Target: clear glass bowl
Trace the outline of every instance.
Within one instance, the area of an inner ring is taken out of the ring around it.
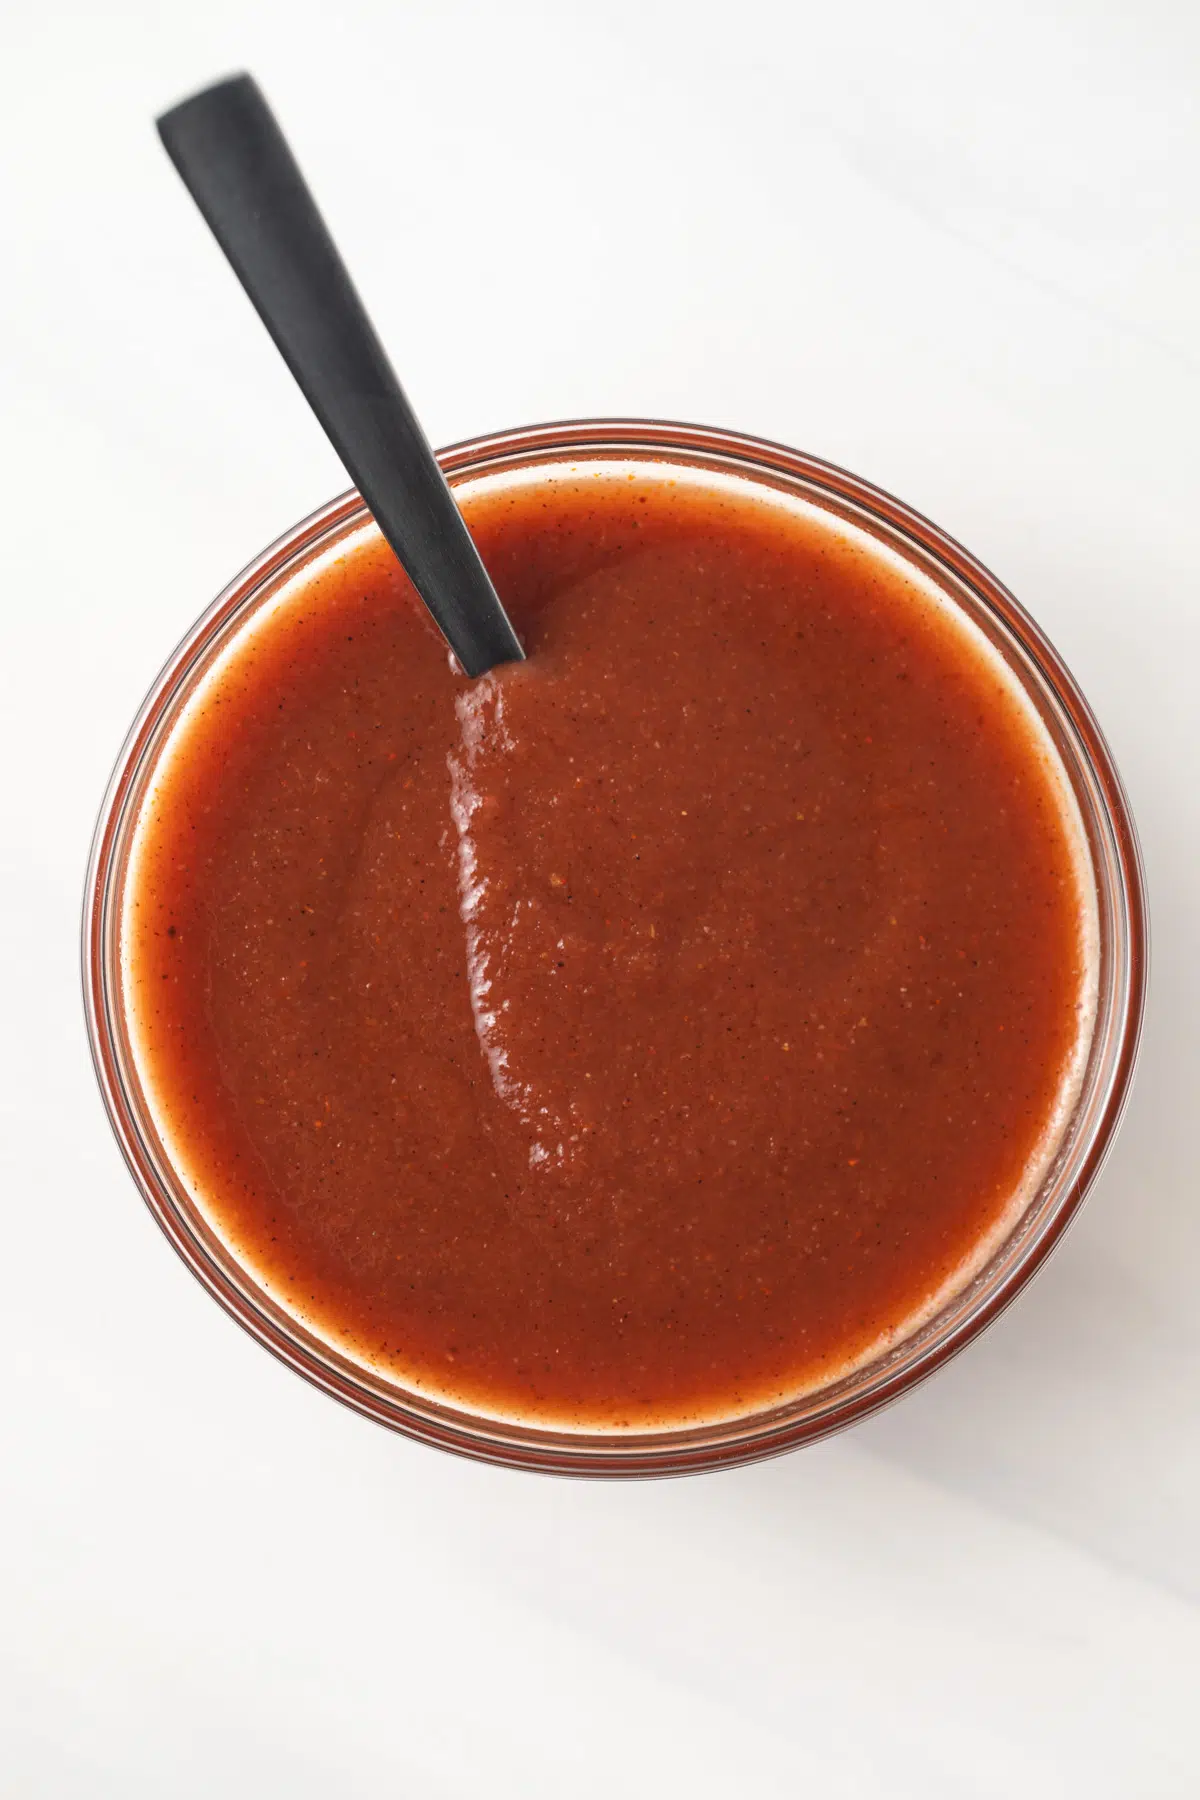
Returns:
[[[119,944],[130,844],[143,795],[158,756],[189,693],[228,639],[303,563],[361,525],[366,509],[353,491],[332,502],[279,539],[226,589],[171,656],[129,733],[103,803],[88,871],[83,932],[83,981],[90,1042],[102,1093],[124,1157],[155,1218],[187,1264],[220,1303],[268,1349],[335,1398],[387,1426],[435,1446],[514,1467],[588,1476],[652,1476],[719,1468],[759,1459],[816,1440],[867,1416],[934,1372],[992,1321],[1022,1288],[1064,1233],[1104,1161],[1126,1100],[1137,1051],[1146,979],[1148,922],[1135,829],[1113,760],[1091,712],[1060,658],[1016,600],[960,546],[900,502],[836,467],[787,448],[725,432],[651,421],[601,420],[534,427],[455,445],[439,458],[451,481],[540,463],[634,456],[722,471],[803,496],[851,520],[913,561],[981,628],[1021,682],[1057,747],[1077,801],[1093,866],[1099,917],[1098,1005],[1084,1080],[1054,1164],[1008,1236],[974,1278],[918,1330],[842,1380],[770,1410],[715,1425],[645,1433],[592,1434],[502,1423],[426,1399],[358,1366],[302,1327],[263,1292],[212,1231],[171,1166],[138,1079],[124,1015]]]

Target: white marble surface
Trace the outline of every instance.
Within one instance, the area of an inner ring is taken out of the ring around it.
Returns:
[[[1195,1149],[1200,808],[1194,772],[1200,618],[1196,522],[1200,393],[1198,13],[1180,0],[1017,0],[1013,3],[651,0],[204,0],[9,0],[0,23],[0,358],[3,366],[2,1039],[4,1303],[0,1310],[0,1792],[17,1800],[189,1800],[216,1795],[454,1800],[673,1795],[943,1800],[1189,1800],[1200,1791],[1200,1190]],[[1140,1080],[1118,1148],[1082,1219],[1024,1299],[946,1374],[855,1434],[758,1469],[661,1486],[575,1486],[460,1464],[372,1428],[306,1388],[233,1327],[168,1251],[131,1188],[106,1129],[86,1056],[75,972],[78,903],[92,817],[125,726],[167,650],[230,574],[281,529],[343,485],[337,467],[156,145],[151,113],[239,64],[254,68],[277,103],[435,441],[542,418],[627,411],[721,423],[800,444],[890,487],[963,539],[1021,594],[1072,662],[1113,741],[1143,831],[1155,924],[1155,982]]]

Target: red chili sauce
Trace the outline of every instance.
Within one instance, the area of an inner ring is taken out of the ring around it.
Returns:
[[[473,683],[458,675],[388,550],[369,527],[244,634],[177,730],[141,821],[124,914],[126,984],[137,1052],[162,1132],[211,1219],[264,1285],[298,1317],[355,1358],[450,1402],[526,1420],[597,1429],[677,1424],[745,1412],[829,1379],[908,1327],[981,1253],[1047,1155],[1088,1027],[1085,868],[1054,753],[982,640],[903,563],[825,515],[756,498],[749,486],[587,466],[466,492],[463,510],[530,657]]]

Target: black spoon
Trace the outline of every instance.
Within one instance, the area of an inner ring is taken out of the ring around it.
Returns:
[[[243,73],[203,90],[156,120],[163,144],[367,505],[467,675],[474,676],[501,662],[523,659],[523,652],[419,423],[394,373],[273,113],[252,77]]]

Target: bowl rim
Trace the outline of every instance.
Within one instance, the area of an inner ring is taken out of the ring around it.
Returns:
[[[1112,755],[1088,704],[1057,651],[1011,593],[961,545],[903,502],[849,471],[788,446],[730,431],[651,419],[605,418],[551,422],[463,440],[437,453],[451,483],[508,467],[602,457],[683,462],[802,492],[904,544],[908,554],[983,609],[1053,702],[1067,751],[1058,746],[1073,785],[1085,781],[1101,840],[1090,845],[1109,915],[1108,990],[1101,970],[1101,1003],[1085,1086],[1073,1116],[1087,1118],[994,1258],[934,1319],[846,1378],[759,1413],[711,1424],[660,1431],[589,1433],[505,1422],[427,1399],[367,1371],[294,1320],[263,1292],[204,1223],[147,1131],[148,1110],[138,1096],[121,1017],[118,940],[120,888],[141,794],[171,723],[218,641],[290,571],[370,516],[357,491],[346,491],[283,533],[231,581],[177,644],[150,689],[120,751],[103,799],[88,861],[82,924],[83,1000],[92,1058],[109,1121],[130,1172],[157,1223],[182,1259],[224,1309],[279,1359],[342,1403],[404,1435],[469,1457],[522,1469],[581,1476],[662,1476],[736,1466],[817,1441],[879,1410],[940,1369],[1009,1306],[1060,1241],[1104,1163],[1128,1099],[1140,1042],[1148,972],[1149,928],[1144,873],[1132,814]]]

